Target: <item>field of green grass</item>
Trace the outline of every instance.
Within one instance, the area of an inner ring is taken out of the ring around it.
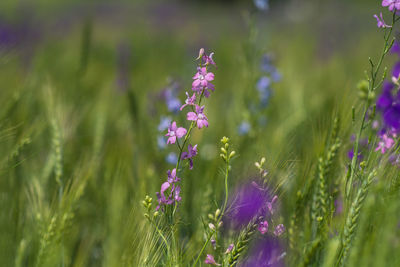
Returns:
[[[44,3],[36,5],[4,4],[0,21],[0,266],[206,266],[207,253],[223,266],[374,266],[400,266],[400,176],[398,167],[389,163],[389,155],[374,151],[380,139],[372,125],[374,104],[382,89],[378,84],[387,67],[387,80],[391,81],[391,70],[399,55],[388,52],[377,71],[377,64],[385,44],[384,35],[389,29],[378,29],[372,15],[382,11],[388,24],[392,14],[377,1],[338,1],[314,2],[300,1],[272,2],[267,12],[256,11],[251,2],[189,4],[182,1],[138,1],[113,4]],[[159,131],[161,118],[167,117],[189,130],[186,111],[170,112],[166,90],[184,103],[186,91],[192,94],[192,78],[199,63],[196,59],[201,48],[213,53],[217,68],[209,68],[215,75],[215,91],[204,101],[209,127],[191,131],[189,143],[199,145],[192,171],[183,159],[178,169],[181,201],[162,206],[154,216],[158,204],[156,194],[167,178],[167,171],[174,169],[179,148],[159,143],[168,130]],[[234,227],[234,218],[242,213],[235,200],[241,198],[240,190],[256,184],[271,197],[278,196],[273,214],[261,215],[270,224],[267,233],[261,234],[257,215],[240,227]],[[265,55],[280,76],[270,85],[266,102],[261,104],[257,84],[266,73],[260,66]],[[369,139],[362,158],[354,160],[348,158],[357,137]],[[236,155],[225,161],[220,157],[223,136],[229,137],[229,153],[234,150]],[[364,90],[359,82],[374,76],[368,57],[377,72],[376,83]],[[278,224],[285,226],[282,234],[273,233]],[[394,154],[398,152],[398,137],[391,148]],[[398,33],[399,26],[395,24],[390,39]],[[229,244],[234,244],[233,250],[224,254]],[[264,166],[255,166],[264,156]],[[359,96],[367,89],[368,99]]]

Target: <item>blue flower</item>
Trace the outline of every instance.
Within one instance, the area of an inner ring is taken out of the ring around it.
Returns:
[[[242,121],[240,125],[238,127],[238,131],[239,135],[244,135],[248,134],[251,128],[251,125],[246,121]]]
[[[169,153],[166,157],[166,159],[165,159],[167,163],[174,165],[177,163],[178,159],[178,157],[176,153],[173,152]]]
[[[257,89],[259,92],[264,91],[269,88],[270,84],[271,84],[271,82],[270,78],[266,76],[262,76],[258,81],[256,87],[257,85]]]
[[[166,142],[167,141],[165,137],[160,135],[158,136],[157,137],[157,145],[159,149],[165,149],[167,145]]]
[[[267,0],[253,0],[254,4],[257,8],[258,9],[262,11],[265,11],[269,9],[269,1]]]
[[[161,132],[165,131],[170,126],[172,119],[170,117],[162,116],[160,122],[158,126],[158,131]]]

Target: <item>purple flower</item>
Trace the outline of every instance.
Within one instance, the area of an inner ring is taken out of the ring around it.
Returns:
[[[211,72],[207,72],[207,71],[206,67],[199,67],[198,70],[198,72],[194,75],[193,80],[192,87],[195,88],[202,87],[206,87],[208,83],[214,80],[214,74]]]
[[[382,0],[382,6],[384,7],[388,6],[390,12],[391,11],[396,10],[400,10],[400,1],[398,0]]]
[[[380,17],[378,17],[375,13],[374,18],[376,18],[377,22],[377,27],[379,28],[383,28],[390,27],[392,26],[387,25],[384,20],[382,15],[382,11],[380,14]]]
[[[181,127],[177,128],[176,123],[174,120],[168,129],[168,133],[164,136],[169,136],[168,141],[167,139],[167,144],[173,144],[176,142],[177,138],[182,138],[185,134],[186,136],[187,131],[185,128]]]
[[[204,113],[203,114],[204,106],[200,107],[201,106],[196,105],[196,112],[188,112],[187,115],[187,120],[192,121],[196,121],[197,125],[197,126],[200,130],[203,126],[208,127],[208,120]]]
[[[190,97],[187,91],[186,93],[187,99],[185,100],[185,104],[180,107],[180,111],[181,110],[185,107],[189,105],[195,105],[196,98],[196,94],[194,92],[193,95]]]
[[[390,91],[387,91],[383,90],[382,94],[379,96],[376,102],[376,105],[379,110],[383,110],[383,111],[387,110],[387,108],[391,107],[393,102],[393,97]]]
[[[181,159],[189,159],[189,169],[192,170],[193,166],[193,162],[192,158],[197,155],[198,151],[197,150],[197,144],[193,147],[190,143],[188,146],[188,152],[182,152]]]
[[[209,254],[208,253],[204,262],[206,264],[208,264],[217,266],[221,266],[221,264],[216,263],[215,259],[214,259],[213,255]]]
[[[392,107],[388,108],[383,115],[384,121],[387,126],[394,129],[399,130],[400,128],[400,104],[394,104],[396,105],[392,105]]]
[[[268,236],[259,240],[252,246],[251,246],[249,250],[248,255],[241,263],[240,267],[281,267],[285,266],[284,261],[282,260],[285,255],[283,248],[278,238],[272,236]]]
[[[381,140],[378,144],[377,149],[376,147],[375,151],[381,151],[382,155],[383,154],[394,145],[395,141],[386,134],[384,134],[380,137],[381,139]]]
[[[279,236],[283,234],[285,230],[285,228],[283,224],[278,224],[280,225],[277,225],[274,231],[274,235],[277,236]]]
[[[394,53],[400,55],[400,45],[399,41],[396,40],[393,45],[391,49],[391,53]]]
[[[225,252],[225,254],[229,254],[233,249],[234,248],[234,244],[232,244],[234,243],[230,244]]]
[[[175,97],[171,97],[173,98],[167,98],[166,101],[168,111],[175,113],[179,111],[180,109],[181,103],[179,99]]]
[[[263,235],[268,231],[268,222],[266,221],[262,221],[264,222],[260,222],[258,227],[258,231]]]
[[[257,90],[260,92],[266,91],[269,87],[271,83],[270,77],[269,79],[267,76],[265,76],[261,77],[258,81],[256,87],[257,85]]]
[[[159,192],[156,192],[157,197],[158,199],[158,203],[159,203],[157,207],[156,206],[156,210],[158,210],[162,204],[171,204],[171,202],[169,198],[167,199],[165,195],[165,191],[169,188],[170,188],[171,184],[168,182],[164,182],[161,186],[160,194]]]
[[[254,182],[248,183],[241,186],[232,194],[231,194],[228,207],[229,207],[226,213],[227,218],[225,219],[232,227],[236,229],[248,224],[255,216],[260,216],[265,214],[266,210],[266,204],[268,200],[268,193],[264,189],[260,187]]]
[[[176,169],[175,167],[172,171],[168,170],[167,172],[168,178],[167,180],[170,184],[175,183],[179,181],[180,181],[180,177],[179,179],[176,175]]]
[[[210,64],[214,65],[216,68],[216,64],[212,58],[214,54],[214,52],[213,52],[209,54],[209,56],[205,54],[203,55],[202,60],[204,61],[204,65],[206,65],[206,66]]]
[[[392,72],[392,76],[395,77],[396,80],[399,76],[400,72],[400,62],[397,62],[393,67]]]
[[[268,209],[271,214],[272,216],[274,212],[274,208],[273,206],[277,200],[279,198],[275,195],[270,202],[266,202],[268,203],[266,204]]]
[[[180,186],[176,186],[175,191],[175,201],[180,202],[181,200],[180,193],[181,189]]]

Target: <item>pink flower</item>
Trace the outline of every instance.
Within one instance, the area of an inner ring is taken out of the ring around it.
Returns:
[[[214,74],[211,72],[207,72],[207,71],[206,67],[200,67],[199,66],[198,71],[193,78],[194,82],[193,80],[192,87],[194,88],[198,88],[199,86],[204,87],[206,87],[208,83],[214,80]]]
[[[379,28],[383,28],[390,27],[392,26],[387,25],[384,20],[382,15],[382,11],[380,14],[380,17],[378,17],[375,13],[374,17],[376,18],[377,22],[377,27]]]
[[[207,65],[211,64],[215,66],[216,68],[216,64],[212,58],[214,54],[214,52],[211,52],[209,56],[205,54],[203,55],[202,60],[203,60],[205,65]]]
[[[179,179],[176,175],[176,169],[175,167],[172,171],[168,170],[167,172],[168,178],[168,182],[172,184],[172,183],[176,183],[176,182],[180,181],[180,177]]]
[[[263,221],[262,223],[261,221],[258,227],[258,229],[263,236],[268,230],[268,223],[267,221]]]
[[[193,166],[193,162],[192,158],[197,155],[198,151],[197,150],[197,144],[193,147],[190,143],[188,146],[188,152],[182,152],[181,159],[189,159],[189,169],[192,170]]]
[[[383,154],[395,144],[393,143],[395,143],[393,139],[389,137],[388,136],[387,134],[383,134],[380,138],[381,138],[381,140],[378,144],[378,146],[375,150],[375,151],[379,151],[380,150],[382,154]]]
[[[285,230],[285,228],[283,224],[278,224],[280,225],[277,225],[274,231],[274,235],[277,236],[279,236],[283,234]]]
[[[233,242],[232,244],[230,244],[225,252],[225,254],[229,254],[232,250],[234,246]]]
[[[195,93],[192,93],[194,94],[190,97],[187,91],[186,93],[187,99],[185,100],[185,104],[180,107],[180,111],[181,110],[185,107],[189,105],[195,105],[196,97]]]
[[[400,10],[400,1],[398,0],[382,0],[382,6],[384,7],[388,6],[390,12],[391,11],[392,11],[396,9],[396,10]]]
[[[200,107],[201,106],[196,105],[196,112],[188,112],[187,115],[187,120],[192,121],[196,121],[197,125],[197,126],[200,130],[203,126],[208,127],[208,119],[203,112],[204,108],[204,106]]]
[[[181,127],[177,128],[175,120],[170,126],[168,129],[168,133],[164,136],[169,136],[168,141],[167,139],[167,144],[173,144],[175,143],[177,138],[181,138],[186,135],[187,131],[185,128]]]
[[[271,214],[273,214],[274,210],[273,205],[276,201],[278,197],[275,195],[270,202],[267,202],[267,207]]]
[[[209,254],[208,253],[204,262],[206,264],[208,264],[217,266],[221,266],[221,264],[216,263],[215,259],[214,259],[213,255]]]

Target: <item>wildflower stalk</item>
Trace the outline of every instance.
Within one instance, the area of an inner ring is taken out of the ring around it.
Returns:
[[[230,167],[230,159],[235,155],[235,151],[233,151],[229,152],[229,138],[228,138],[224,136],[221,140],[224,146],[222,147],[221,148],[221,152],[220,157],[224,160],[225,164],[225,176],[224,180],[225,188],[225,199],[222,207],[222,211],[218,210],[217,211],[214,218],[216,219],[215,224],[215,228],[210,231],[206,240],[195,261],[193,266],[196,266],[203,252],[207,246],[213,235],[215,235],[216,237],[216,243],[217,241],[217,235],[219,227],[220,227],[222,218],[225,213],[227,205],[228,199],[228,179]]]
[[[365,128],[366,116],[371,104],[372,99],[370,97],[377,88],[382,82],[385,77],[385,72],[381,81],[377,82],[377,76],[384,58],[389,51],[392,46],[394,42],[394,38],[389,42],[395,22],[400,18],[396,18],[396,12],[393,12],[392,21],[391,27],[386,28],[385,31],[384,40],[385,42],[382,53],[376,66],[374,65],[373,60],[369,59],[371,66],[370,76],[368,79],[368,98],[364,105],[363,114],[361,124],[358,132],[356,138],[354,150],[354,155],[352,159],[350,173],[349,177],[346,180],[346,188],[345,186],[346,199],[349,200],[351,195],[352,184],[355,176],[357,161],[359,149],[359,143],[362,133]]]

